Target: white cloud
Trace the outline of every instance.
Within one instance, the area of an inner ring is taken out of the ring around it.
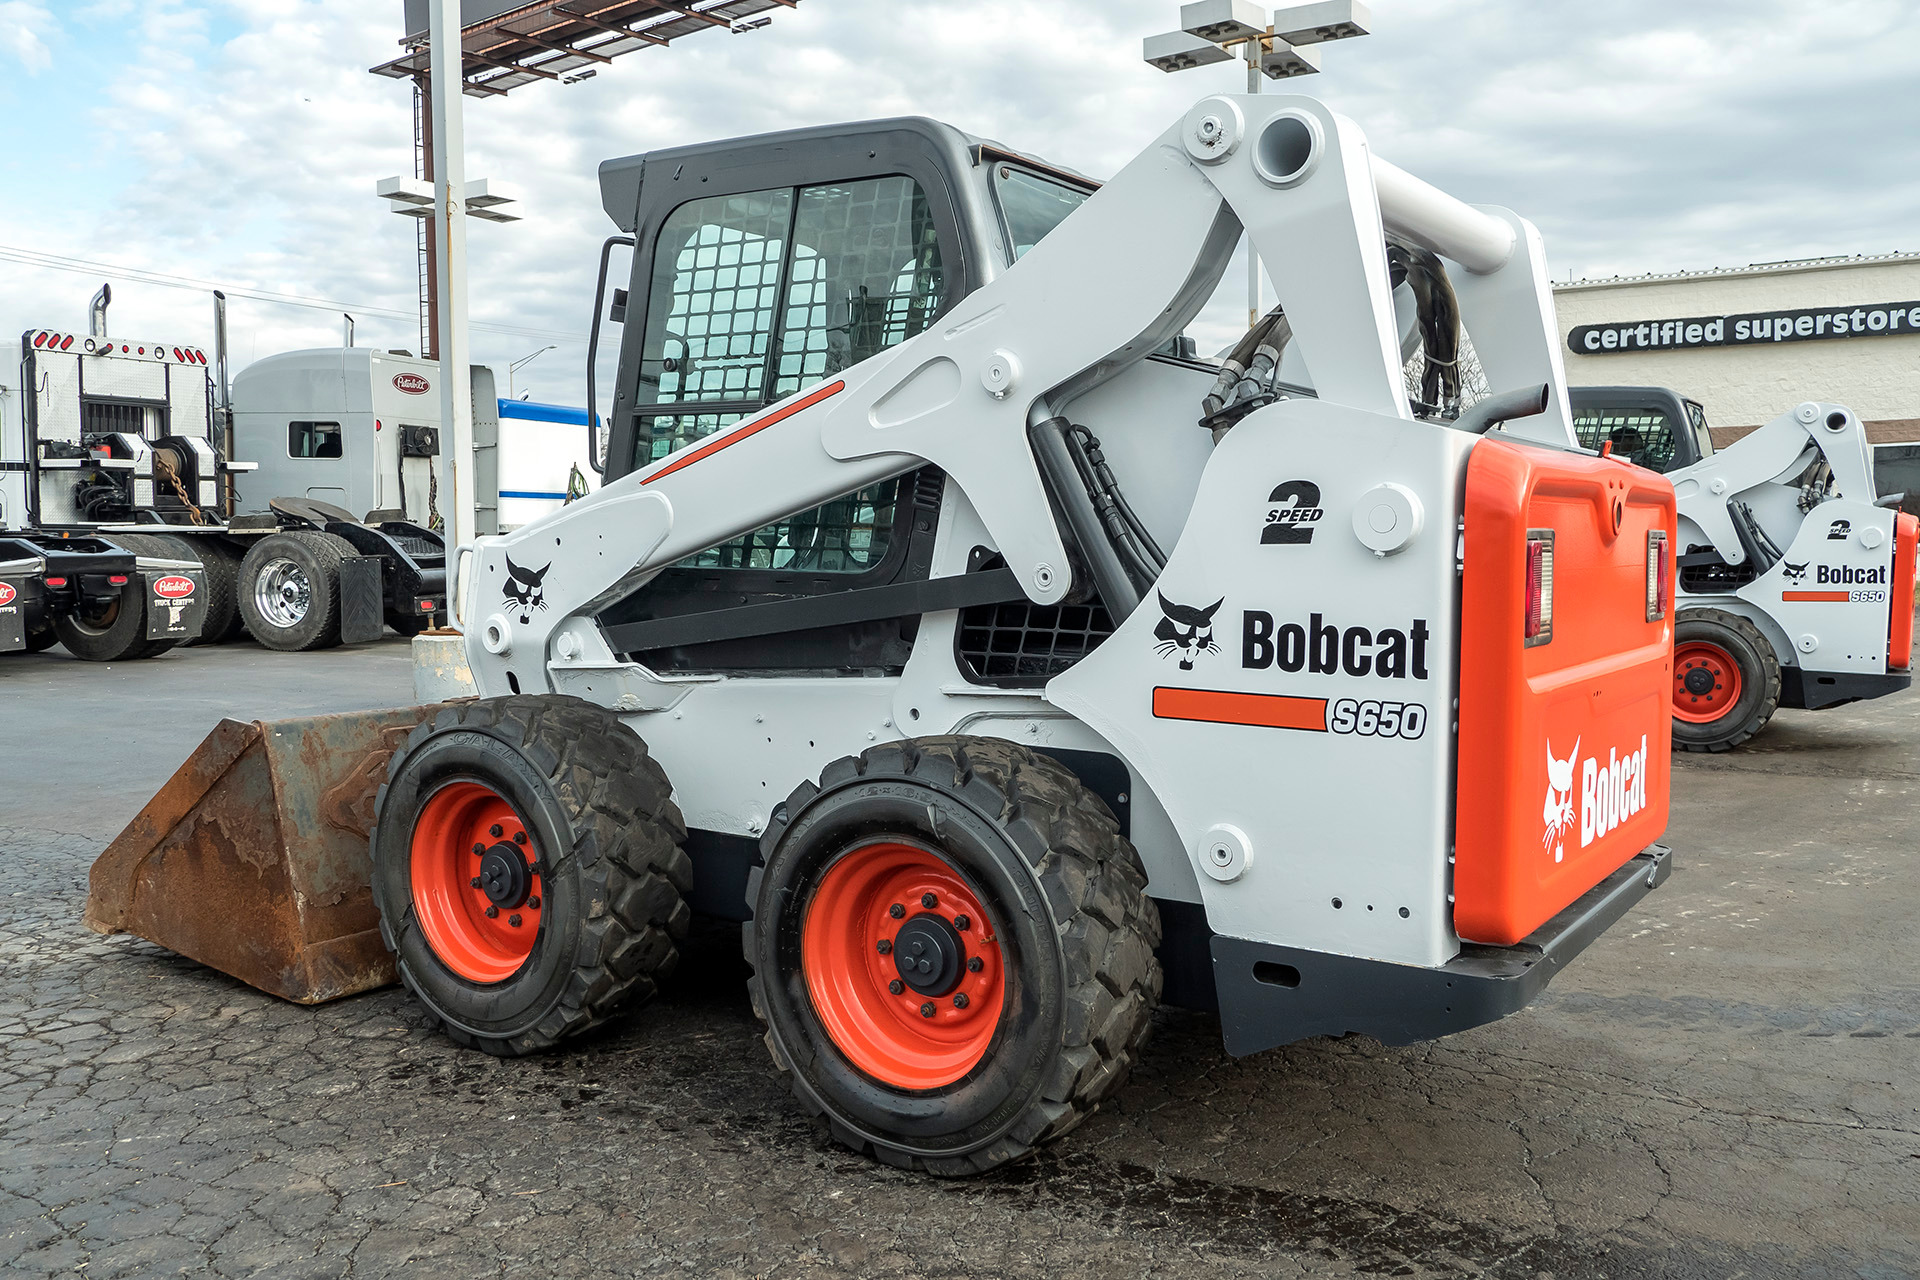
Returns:
[[[51,65],[52,55],[42,35],[55,29],[58,25],[53,15],[43,5],[25,0],[0,0],[0,50],[12,55],[31,76]]]

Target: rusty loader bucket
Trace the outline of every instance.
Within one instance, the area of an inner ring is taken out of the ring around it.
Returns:
[[[369,837],[376,793],[386,777],[389,758],[414,727],[436,713],[437,705],[248,723],[224,719],[93,864],[84,923],[98,933],[130,932],[287,1000],[311,1005],[387,985],[397,980],[392,957],[383,944],[370,886]]]

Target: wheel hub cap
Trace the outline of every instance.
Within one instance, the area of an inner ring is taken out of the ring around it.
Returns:
[[[1739,701],[1743,684],[1738,665],[1732,654],[1717,644],[1704,640],[1691,640],[1677,643],[1674,656],[1673,713],[1676,719],[1693,724],[1709,724],[1729,713]]]
[[[493,905],[505,909],[518,908],[526,902],[532,888],[532,873],[529,863],[517,845],[500,841],[482,855],[479,874],[482,890]]]
[[[1687,671],[1684,677],[1684,684],[1688,693],[1696,696],[1708,694],[1713,689],[1715,682],[1713,674],[1703,667],[1696,667]]]
[[[964,948],[958,933],[946,918],[930,913],[915,916],[905,924],[894,938],[892,952],[896,968],[902,980],[914,991],[928,996],[945,996],[958,984],[965,960]]]

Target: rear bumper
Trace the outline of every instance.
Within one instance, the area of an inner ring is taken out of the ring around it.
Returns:
[[[1820,709],[1861,700],[1873,699],[1904,690],[1912,685],[1911,671],[1899,670],[1883,673],[1851,673],[1809,672],[1797,667],[1782,667],[1780,706],[1789,708]]]
[[[1428,969],[1217,936],[1211,939],[1214,976],[1226,1049],[1236,1057],[1319,1035],[1366,1034],[1389,1044],[1405,1044],[1435,1038],[1499,1019],[1528,1005],[1561,969],[1672,874],[1672,850],[1655,843],[1640,853],[1520,942],[1507,947],[1464,944],[1461,953],[1443,967]]]

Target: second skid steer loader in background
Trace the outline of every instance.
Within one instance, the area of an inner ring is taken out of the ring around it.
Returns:
[[[1723,753],[1755,736],[1780,706],[1815,710],[1893,694],[1910,687],[1919,518],[1898,509],[1906,494],[1877,495],[1873,450],[1859,418],[1842,405],[1806,401],[1722,449],[1713,448],[1701,405],[1660,387],[1575,387],[1570,392],[1578,438],[1664,472],[1675,487],[1679,521],[1672,734],[1677,749]]]
[[[950,1175],[994,1168],[1071,1129],[1125,1080],[1160,1000],[1218,1008],[1230,1053],[1353,1031],[1404,1044],[1508,1015],[1666,877],[1673,493],[1662,477],[1575,445],[1538,232],[1506,209],[1469,207],[1371,156],[1356,125],[1306,96],[1213,96],[1198,102],[1104,186],[925,119],[835,126],[652,153],[601,167],[606,209],[634,250],[603,488],[560,512],[466,551],[460,613],[478,699],[385,714],[396,739],[372,798],[371,894],[306,875],[356,911],[295,921],[281,971],[346,973],[342,948],[375,921],[406,984],[457,1041],[502,1055],[548,1049],[650,992],[671,972],[692,910],[738,920],[773,1063],[840,1141],[895,1164]],[[197,867],[224,854],[199,811],[134,830],[95,867],[95,891],[139,873],[117,914],[166,944],[163,910],[139,916],[140,898],[188,892]],[[1243,231],[1271,269],[1281,305],[1224,367],[1185,358],[1178,337],[1213,292]],[[344,834],[375,787],[365,736],[350,749],[310,752],[301,809]],[[1463,323],[1495,393],[1461,411],[1451,367]],[[1402,360],[1424,344],[1438,372],[1410,403]],[[261,725],[268,762],[296,758]]]

